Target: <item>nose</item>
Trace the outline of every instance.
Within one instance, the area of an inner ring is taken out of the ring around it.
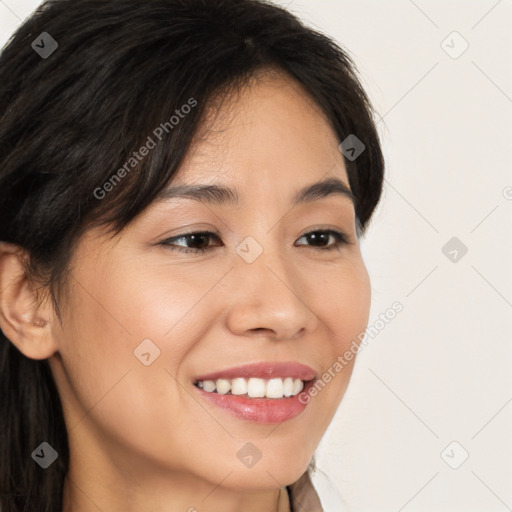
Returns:
[[[314,276],[307,276],[302,273],[280,255],[273,254],[267,248],[253,263],[248,263],[237,256],[234,267],[230,274],[230,304],[227,315],[227,324],[232,333],[242,336],[264,336],[275,340],[294,339],[316,329],[319,318],[308,303],[313,302],[312,291],[314,291]]]

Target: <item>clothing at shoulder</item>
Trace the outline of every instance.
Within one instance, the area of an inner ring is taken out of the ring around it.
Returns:
[[[308,471],[306,471],[297,481],[286,487],[289,495],[291,507],[291,512],[324,512],[318,495],[311,481]]]

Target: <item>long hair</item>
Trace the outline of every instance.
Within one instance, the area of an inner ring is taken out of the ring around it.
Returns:
[[[384,163],[370,102],[358,78],[356,67],[348,53],[328,37],[306,26],[287,10],[263,0],[47,0],[18,28],[0,53],[0,240],[13,243],[26,250],[25,273],[51,300],[59,317],[59,299],[68,277],[68,264],[79,239],[91,226],[106,226],[114,236],[150,204],[175,175],[208,111],[241,89],[257,73],[277,69],[295,79],[323,111],[341,142],[352,133],[366,145],[357,160],[344,157],[350,186],[356,198],[355,210],[358,229],[363,234],[381,195]],[[54,512],[62,510],[62,492],[69,461],[67,434],[60,401],[47,360],[32,360],[22,355],[0,330],[0,500],[3,512]],[[30,456],[44,440],[58,452],[58,459],[45,471]],[[134,152],[147,142],[150,135],[158,144],[146,157],[126,168]],[[124,167],[122,182],[112,181]],[[176,110],[187,114],[173,120]]]

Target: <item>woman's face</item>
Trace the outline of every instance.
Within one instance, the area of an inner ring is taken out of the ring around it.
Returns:
[[[62,305],[63,325],[51,323],[57,351],[49,360],[63,402],[72,456],[71,463],[89,468],[90,474],[110,481],[117,474],[139,486],[146,479],[180,475],[235,489],[268,489],[293,483],[306,469],[343,396],[352,371],[353,359],[300,408],[297,398],[249,398],[255,405],[216,392],[216,396],[245,409],[245,415],[221,407],[194,384],[198,377],[253,363],[298,363],[309,366],[319,380],[350,347],[367,325],[370,305],[370,283],[356,238],[354,205],[345,193],[310,193],[302,201],[293,202],[300,190],[322,180],[336,179],[349,186],[338,139],[321,113],[293,81],[274,78],[253,83],[229,108],[226,104],[205,138],[196,141],[172,185],[214,185],[236,191],[237,203],[216,192],[199,199],[173,195],[153,203],[112,242],[101,231],[91,230],[84,235],[74,255],[67,303]],[[325,230],[344,233],[351,243],[343,244]],[[297,370],[291,366],[273,376],[293,377]],[[211,236],[179,237],[187,232],[213,232]]]

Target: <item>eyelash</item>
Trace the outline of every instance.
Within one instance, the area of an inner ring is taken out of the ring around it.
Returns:
[[[203,254],[210,248],[188,248],[171,244],[171,242],[184,238],[191,237],[195,235],[208,235],[211,240],[211,236],[215,237],[220,240],[220,238],[217,234],[210,231],[198,231],[196,232],[185,233],[161,241],[158,245],[166,246],[172,250],[185,253]],[[299,238],[302,238],[308,235],[322,233],[331,235],[335,238],[336,243],[326,247],[311,247],[315,250],[322,251],[327,251],[340,250],[343,246],[348,245],[352,242],[349,236],[342,232],[330,229],[325,230],[314,230],[304,234]]]

